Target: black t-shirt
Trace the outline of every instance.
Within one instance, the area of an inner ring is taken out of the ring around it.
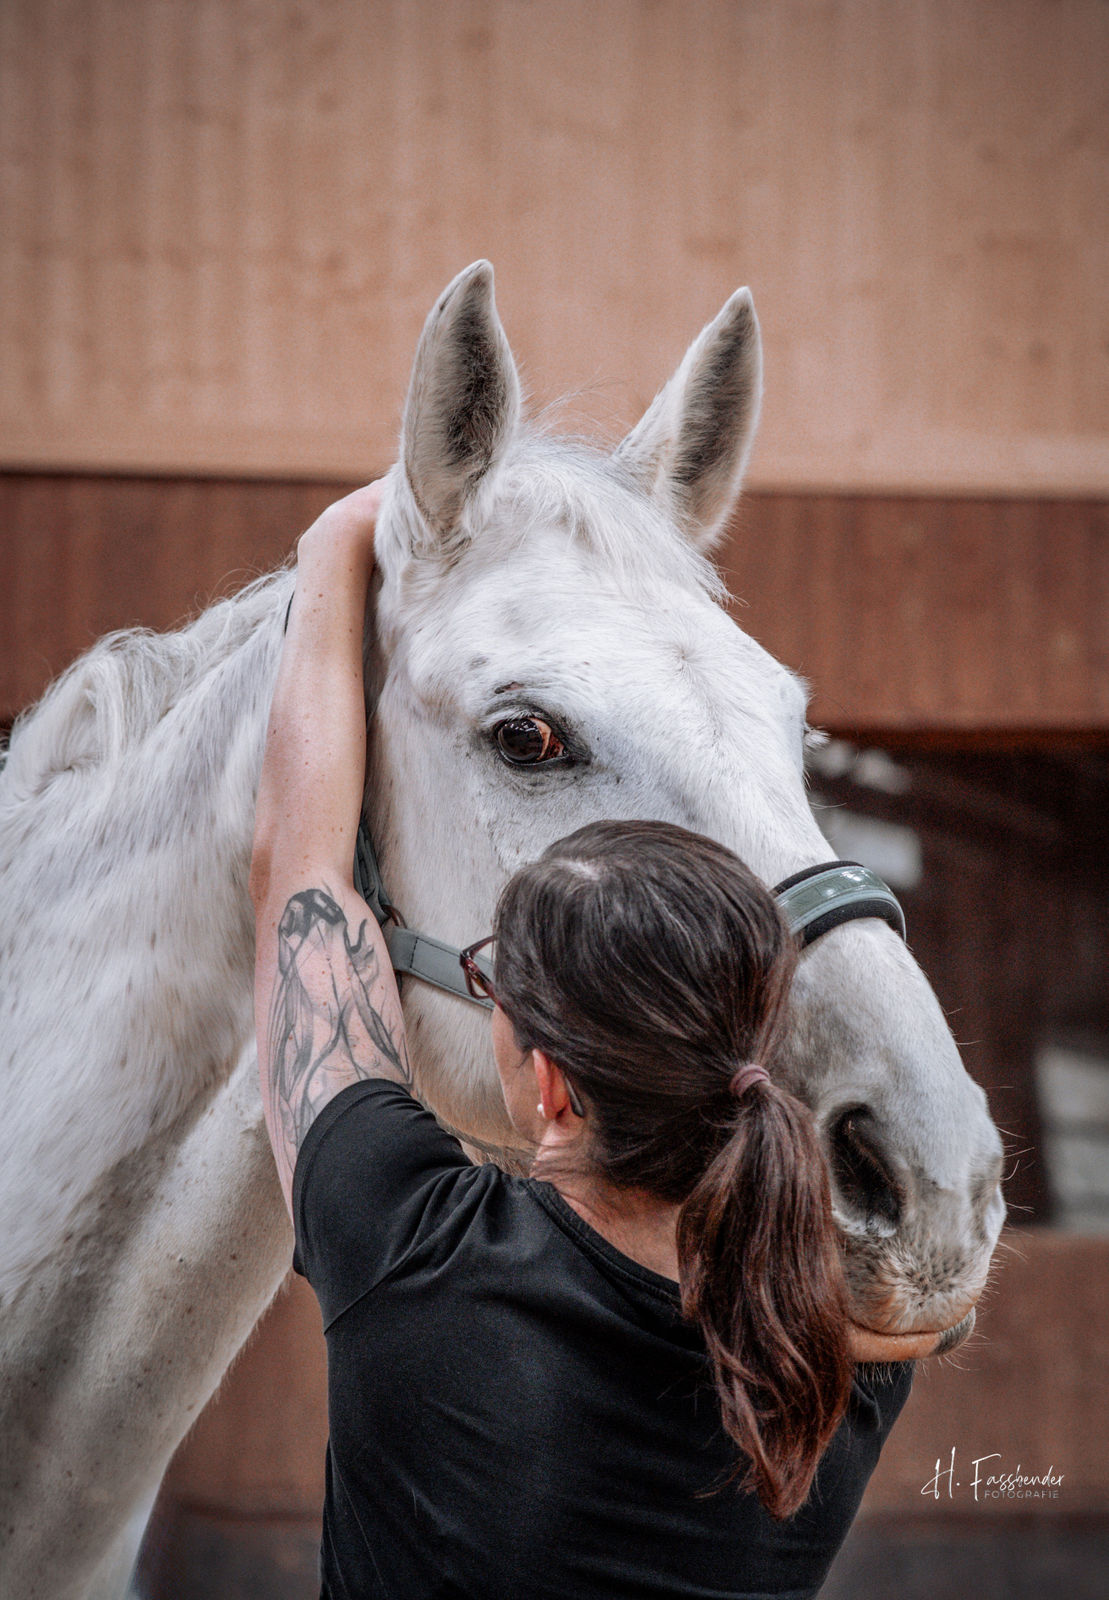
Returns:
[[[458,1145],[399,1084],[372,1079],[350,1086],[327,1105],[305,1138],[294,1176],[295,1264],[318,1294],[327,1338],[330,1430],[322,1555],[323,1595],[330,1600],[575,1600],[664,1597],[801,1597],[815,1594],[854,1516],[882,1445],[910,1390],[911,1366],[859,1371],[847,1415],[821,1464],[809,1501],[793,1518],[779,1524],[727,1482],[737,1451],[723,1430],[700,1332],[681,1318],[676,1285],[625,1257],[580,1219],[550,1185],[471,1165]]]

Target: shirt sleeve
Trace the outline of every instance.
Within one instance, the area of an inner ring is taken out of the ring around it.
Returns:
[[[292,1196],[295,1237],[294,1269],[309,1280],[319,1300],[325,1327],[390,1274],[455,1212],[464,1191],[488,1170],[471,1165],[458,1141],[446,1132],[403,1086],[384,1078],[359,1081],[336,1095],[320,1113],[305,1136],[295,1168]]]

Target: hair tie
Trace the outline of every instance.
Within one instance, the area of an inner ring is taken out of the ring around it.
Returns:
[[[731,1078],[729,1086],[731,1093],[737,1098],[743,1095],[752,1084],[762,1081],[770,1082],[770,1075],[762,1065],[753,1062],[744,1064],[737,1069]]]

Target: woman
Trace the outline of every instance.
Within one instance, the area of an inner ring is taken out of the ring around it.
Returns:
[[[300,541],[297,589],[272,710],[260,791],[252,882],[258,922],[257,1003],[260,1072],[271,1143],[296,1230],[296,1264],[318,1294],[327,1333],[330,1419],[322,1592],[337,1597],[803,1596],[817,1592],[911,1382],[907,1365],[854,1374],[851,1359],[868,1353],[850,1332],[825,1174],[807,1111],[772,1081],[776,1047],[795,955],[773,898],[725,847],[662,823],[599,823],[559,843],[510,881],[498,907],[492,984],[470,956],[468,971],[493,997],[493,1050],[511,1123],[537,1154],[528,1180],[469,1164],[460,1147],[412,1097],[401,1007],[382,936],[350,877],[366,754],[361,642],[378,494],[372,486],[334,505]],[[928,1337],[905,1343],[904,1355],[928,1353]]]

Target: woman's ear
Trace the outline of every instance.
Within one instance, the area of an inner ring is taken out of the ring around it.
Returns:
[[[580,1120],[573,1109],[565,1075],[561,1068],[539,1049],[532,1051],[533,1062],[540,1098],[537,1109],[540,1115],[549,1122],[556,1122],[562,1117],[564,1126],[576,1126]]]

